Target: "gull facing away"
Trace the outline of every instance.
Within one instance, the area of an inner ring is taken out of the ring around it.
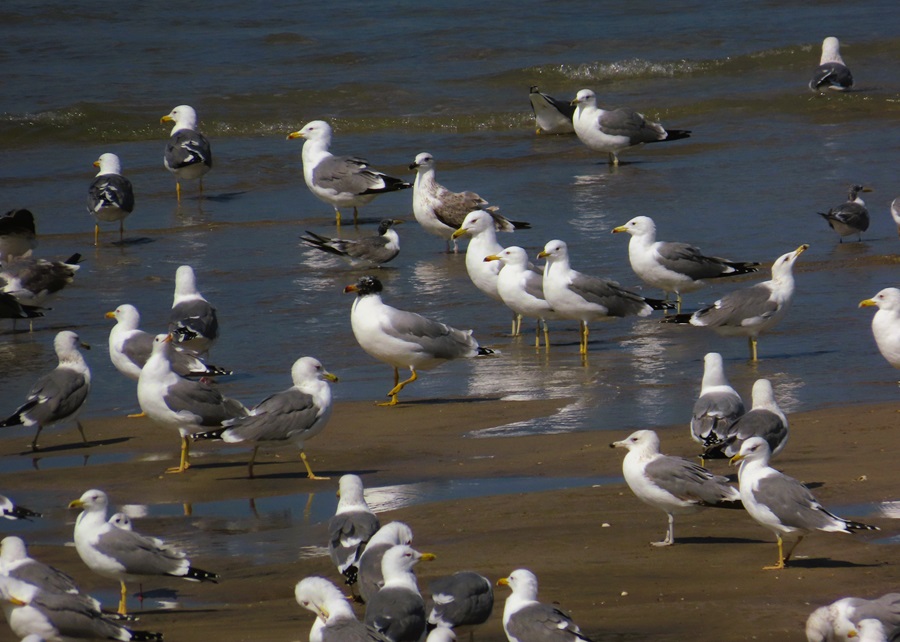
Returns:
[[[865,621],[876,621],[882,628],[880,637],[874,636],[868,642],[886,642],[897,639],[900,629],[900,593],[889,593],[877,598],[869,599],[854,597],[846,597],[814,610],[807,619],[805,630],[808,642],[834,642],[838,640],[857,640],[867,642],[860,629]],[[848,634],[855,630],[855,634]]]
[[[368,602],[383,585],[384,581],[381,564],[384,553],[395,545],[406,545],[411,546],[413,542],[413,534],[411,528],[403,522],[393,521],[380,527],[367,543],[359,559],[358,568],[358,584],[360,596],[364,602]]]
[[[201,354],[207,353],[219,335],[219,329],[216,308],[209,303],[197,289],[195,272],[191,266],[183,265],[176,269],[173,303],[170,313],[168,330],[175,342],[181,346]]]
[[[119,222],[120,232],[120,243],[123,239],[124,229],[124,219],[133,211],[135,203],[132,182],[121,174],[121,165],[119,157],[112,153],[104,153],[92,164],[100,169],[88,190],[88,209],[95,218],[94,245],[98,246],[100,229],[99,222]]]
[[[872,320],[872,333],[878,348],[883,357],[895,368],[900,369],[900,288],[885,288],[869,299],[862,300],[859,304],[859,308],[868,307],[877,307],[878,309]]]
[[[573,116],[576,108],[569,102],[560,100],[540,91],[537,85],[531,85],[529,93],[530,105],[534,115],[536,128],[535,133],[560,134],[569,134],[574,133]]]
[[[418,642],[424,634],[426,627],[425,604],[419,591],[413,569],[417,562],[435,560],[434,554],[418,552],[408,545],[397,545],[386,551],[382,559],[382,571],[385,583],[366,605],[365,622],[393,642]]]
[[[69,508],[82,508],[75,524],[74,533],[75,548],[85,565],[100,576],[116,580],[120,583],[121,592],[118,612],[121,616],[127,614],[127,594],[126,581],[144,582],[153,577],[171,577],[199,582],[217,582],[218,578],[216,574],[192,566],[185,553],[166,544],[160,539],[145,536],[129,528],[121,528],[109,522],[107,516],[109,502],[107,494],[95,488],[84,492],[80,498],[71,502]]]
[[[310,632],[310,642],[389,642],[389,640],[374,629],[358,621],[350,604],[340,590],[331,582],[321,577],[309,576],[297,583],[295,587],[295,598],[298,604],[316,615],[316,619]]]
[[[89,393],[91,385],[91,372],[78,347],[89,349],[89,345],[81,341],[76,333],[69,331],[62,331],[54,338],[54,347],[58,360],[58,365],[54,370],[38,379],[29,392],[24,403],[13,413],[0,423],[0,428],[20,425],[28,427],[36,426],[36,431],[30,447],[35,451],[39,450],[38,439],[43,429],[68,420],[74,420],[83,442],[87,443],[83,427],[78,419],[78,415]]]
[[[898,232],[898,236],[900,236],[900,197],[893,199],[891,204],[890,211],[892,219],[896,226]]]
[[[483,210],[490,213],[497,231],[511,232],[515,229],[529,229],[531,224],[520,221],[510,221],[497,213],[497,209],[476,193],[468,191],[462,192],[452,192],[435,180],[436,163],[433,155],[427,152],[419,153],[408,168],[417,172],[413,187],[413,210],[415,218],[426,232],[446,240],[449,248],[452,241],[454,253],[458,252],[457,237],[450,236],[463,225],[466,215],[475,210]]]
[[[674,544],[674,515],[694,513],[705,507],[740,508],[740,494],[737,488],[730,485],[727,478],[715,475],[696,463],[679,457],[663,455],[659,450],[660,443],[657,434],[651,430],[638,430],[623,440],[610,443],[611,448],[626,448],[628,452],[623,460],[623,472],[625,480],[629,487],[640,500],[665,512],[668,517],[668,528],[665,538],[658,542],[651,542],[655,546],[669,546]]]
[[[667,130],[659,123],[646,119],[644,115],[638,112],[623,108],[607,110],[598,107],[596,94],[591,90],[582,88],[571,103],[576,106],[573,118],[574,130],[580,141],[591,150],[608,153],[609,165],[619,165],[618,153],[629,148],[655,142],[679,140],[690,137],[690,130]]]
[[[692,439],[706,446],[721,440],[728,426],[745,413],[745,407],[740,396],[729,383],[724,371],[723,360],[720,353],[710,352],[705,355],[700,395],[694,405],[690,427]]]
[[[307,230],[306,235],[299,238],[310,247],[348,259],[352,265],[364,267],[378,267],[394,259],[400,253],[400,244],[399,235],[392,227],[403,223],[400,219],[383,219],[380,223],[376,235],[363,237],[356,239],[343,239],[326,237]]]
[[[428,586],[431,597],[427,606],[427,618],[429,627],[449,628],[472,627],[485,623],[493,612],[494,598],[492,583],[485,577],[472,571],[460,571],[451,575],[439,577],[431,581]]]
[[[799,255],[809,248],[809,244],[803,244],[793,251],[780,256],[771,267],[772,279],[725,295],[714,303],[693,313],[686,313],[666,317],[662,322],[675,323],[689,323],[695,326],[710,327],[722,336],[747,336],[751,361],[758,361],[758,336],[773,326],[784,316],[792,303],[795,287],[793,267]]]
[[[193,381],[182,377],[173,370],[172,362],[173,356],[172,335],[155,335],[151,356],[142,369],[138,380],[137,393],[141,410],[159,427],[177,430],[181,438],[181,449],[179,466],[168,469],[167,473],[182,473],[190,467],[190,444],[189,435],[210,428],[220,426],[223,422],[246,414],[247,410],[240,402],[224,397],[217,389],[203,380]]]
[[[174,122],[164,153],[164,166],[175,175],[177,201],[181,202],[181,182],[185,180],[199,180],[199,188],[202,195],[202,177],[212,169],[212,154],[210,144],[206,137],[197,130],[198,117],[193,107],[186,105],[178,105],[169,114],[162,117],[160,122]]]
[[[335,156],[329,152],[333,134],[331,126],[326,121],[317,120],[307,123],[302,129],[288,134],[287,139],[305,138],[301,155],[305,182],[313,195],[334,207],[337,226],[341,223],[341,208],[353,207],[354,224],[358,224],[358,208],[369,203],[378,195],[413,187],[409,183],[371,168],[366,160],[353,156]]]
[[[338,494],[339,499],[335,514],[329,521],[328,526],[329,539],[328,548],[330,557],[347,584],[352,587],[358,580],[359,561],[367,544],[380,527],[379,519],[369,507],[364,497],[364,488],[361,480],[357,475],[347,474],[340,477]]]
[[[37,247],[37,240],[34,216],[30,210],[22,208],[8,211],[0,218],[0,263],[4,263],[14,258],[24,255]]]
[[[738,473],[741,499],[747,511],[753,519],[776,536],[778,548],[778,560],[775,565],[764,567],[764,570],[777,570],[785,567],[797,545],[812,531],[852,533],[857,530],[879,530],[877,527],[841,518],[827,511],[801,482],[780,472],[769,466],[771,453],[768,443],[760,437],[753,437],[744,442],[739,453],[730,459],[732,464],[741,462]],[[783,545],[784,539],[791,544],[785,554]]]
[[[497,586],[508,586],[513,592],[506,598],[503,615],[503,627],[509,642],[592,642],[567,613],[556,607],[538,601],[538,582],[535,574],[526,569],[516,569],[508,577],[497,580]]]
[[[698,248],[685,243],[656,241],[656,225],[650,217],[639,216],[613,229],[612,233],[627,233],[631,235],[629,243],[629,261],[636,275],[647,284],[662,289],[667,301],[670,293],[674,292],[676,296],[676,312],[681,313],[682,294],[700,289],[705,285],[704,280],[757,272],[759,263],[735,262],[723,258],[704,256]]]
[[[546,259],[543,276],[543,291],[545,300],[561,317],[580,321],[580,354],[587,355],[588,335],[588,322],[616,317],[636,316],[647,317],[653,310],[666,309],[672,305],[659,300],[646,298],[622,288],[617,282],[583,274],[571,268],[567,244],[560,240],[552,240],[546,244],[543,250],[537,255],[538,259]]]
[[[26,519],[33,517],[40,517],[42,513],[39,513],[17,504],[12,500],[4,495],[0,495],[0,517],[11,520]]]
[[[398,395],[404,387],[418,378],[417,371],[431,369],[449,360],[494,354],[492,350],[481,347],[472,335],[472,330],[462,331],[412,312],[404,311],[385,304],[381,299],[382,283],[375,277],[366,275],[360,278],[356,284],[345,286],[344,293],[356,292],[357,296],[351,308],[351,326],[358,344],[371,356],[392,366],[394,373],[394,386],[387,394],[392,400],[378,405],[392,406],[398,404]],[[411,375],[407,380],[399,381],[399,368],[409,368]]]
[[[302,357],[294,362],[291,371],[293,385],[287,389],[269,396],[254,407],[245,415],[224,421],[221,428],[192,435],[193,440],[210,439],[220,439],[228,443],[253,442],[253,448],[248,467],[248,478],[253,479],[253,467],[259,447],[273,443],[290,443],[298,448],[309,479],[324,480],[330,478],[315,476],[309,464],[304,449],[305,442],[322,432],[330,419],[332,408],[332,395],[329,383],[337,382],[338,378],[326,370],[318,360],[312,357]]]
[[[851,72],[844,62],[840,53],[840,44],[837,37],[826,37],[823,41],[820,62],[808,85],[811,91],[831,90],[840,91],[847,91],[852,89],[854,81]]]
[[[731,458],[739,452],[743,443],[753,437],[763,438],[769,446],[772,458],[776,456],[785,448],[789,435],[789,424],[786,416],[777,403],[771,381],[762,377],[754,383],[752,390],[752,406],[750,411],[734,420],[731,424],[723,427],[709,437],[706,443],[702,458]]]
[[[848,191],[848,201],[831,209],[827,213],[816,212],[825,219],[833,230],[838,233],[841,242],[844,237],[855,235],[861,240],[861,233],[868,229],[870,222],[869,214],[864,202],[858,193],[872,191],[871,188],[860,185],[851,185]]]

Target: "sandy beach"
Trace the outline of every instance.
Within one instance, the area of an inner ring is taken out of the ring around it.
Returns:
[[[594,640],[802,640],[805,618],[815,607],[846,595],[875,596],[898,589],[900,579],[897,564],[900,523],[876,512],[847,514],[845,508],[897,500],[896,447],[897,407],[890,405],[838,408],[792,415],[790,444],[775,462],[779,468],[811,485],[819,499],[838,513],[880,526],[881,531],[849,535],[818,533],[803,542],[792,565],[783,571],[763,571],[776,557],[774,538],[741,511],[709,510],[676,520],[676,546],[660,549],[648,545],[664,535],[666,515],[639,502],[621,480],[622,452],[608,447],[628,432],[582,432],[509,438],[471,438],[471,431],[537,416],[551,416],[566,400],[521,402],[486,399],[409,402],[395,408],[375,409],[369,402],[338,403],[329,428],[306,448],[315,472],[333,477],[330,481],[309,481],[298,458],[288,449],[260,456],[254,481],[246,479],[246,450],[219,451],[214,443],[199,447],[195,466],[182,476],[161,474],[177,453],[177,439],[142,419],[108,418],[84,423],[91,445],[82,448],[74,430],[48,431],[38,470],[0,473],[0,488],[10,495],[36,489],[73,500],[89,487],[105,489],[115,504],[187,503],[335,491],[340,474],[358,472],[368,487],[433,480],[521,477],[612,477],[616,482],[540,492],[497,495],[421,504],[379,514],[382,521],[403,520],[413,527],[416,548],[438,555],[417,569],[421,588],[432,578],[464,569],[477,570],[494,581],[520,567],[530,568],[539,577],[541,599],[568,610]],[[136,628],[162,631],[169,641],[211,638],[223,641],[306,640],[313,617],[294,602],[292,585],[309,574],[338,579],[327,555],[299,558],[291,563],[252,565],[240,557],[198,555],[193,562],[221,574],[220,584],[148,583],[144,589],[171,588],[193,606],[174,610],[143,610]],[[85,568],[71,547],[36,545],[31,554],[73,575],[86,592],[115,588]],[[691,456],[697,453],[684,425],[658,430],[665,453]],[[475,635],[481,642],[505,641],[501,620],[506,588],[497,588],[494,615]],[[31,435],[7,430],[0,444],[0,461],[22,461]],[[85,468],[52,466],[55,456],[124,454],[116,463],[92,464]],[[32,506],[52,512],[64,541],[75,515],[59,517],[58,507]],[[166,536],[154,518],[138,521],[140,531]],[[310,526],[324,546],[326,523]],[[717,472],[735,474],[724,462],[714,462]],[[0,640],[12,639],[4,624]]]

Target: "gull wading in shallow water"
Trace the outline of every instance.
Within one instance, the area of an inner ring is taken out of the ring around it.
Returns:
[[[400,219],[383,219],[380,223],[376,235],[352,239],[329,238],[306,230],[307,236],[300,236],[301,240],[308,245],[321,251],[333,254],[349,260],[352,265],[362,267],[378,267],[394,259],[400,253],[400,242],[398,233],[392,227],[403,223]]]
[[[97,246],[99,241],[100,221],[109,222],[119,221],[120,233],[120,243],[123,239],[124,229],[124,219],[133,211],[135,202],[132,184],[130,180],[121,175],[121,166],[119,157],[111,153],[103,153],[93,165],[100,169],[88,190],[88,209],[95,218],[94,246]]]
[[[839,235],[841,243],[844,237],[855,235],[861,240],[861,233],[868,229],[870,222],[869,214],[864,202],[859,193],[872,191],[871,188],[860,185],[851,185],[848,191],[848,200],[844,203],[831,209],[827,213],[818,212],[828,223],[831,228]]]
[[[207,353],[218,337],[219,333],[216,309],[202,295],[197,288],[195,274],[191,266],[183,265],[176,270],[173,304],[170,312],[168,328],[173,340],[181,347],[203,354]]]
[[[546,133],[551,134],[569,134],[574,133],[573,116],[575,108],[570,102],[560,100],[540,91],[537,85],[531,85],[529,93],[530,104],[535,118],[536,134]]]
[[[497,580],[497,586],[508,586],[513,592],[506,598],[503,615],[503,627],[509,642],[591,642],[590,638],[586,636],[568,614],[555,606],[544,604],[538,601],[538,582],[535,574],[526,569],[516,569],[508,577]]]
[[[371,168],[366,160],[352,156],[336,156],[329,152],[333,134],[331,126],[326,121],[316,120],[308,123],[301,129],[288,135],[288,139],[305,138],[301,155],[305,182],[314,195],[334,208],[337,226],[341,223],[341,208],[353,207],[355,225],[358,221],[358,208],[369,203],[380,194],[410,188],[411,184]]]
[[[360,278],[356,284],[346,286],[344,292],[358,294],[351,308],[351,327],[360,346],[371,356],[392,366],[394,370],[394,386],[387,394],[392,400],[379,405],[397,405],[398,395],[404,387],[417,379],[417,370],[431,369],[449,360],[493,354],[492,350],[481,347],[472,335],[472,330],[462,331],[412,312],[400,310],[385,304],[381,299],[382,285],[378,278],[366,275]],[[403,382],[399,380],[399,368],[409,368],[411,376]]]
[[[841,91],[849,91],[853,86],[854,82],[851,72],[844,62],[840,53],[840,44],[837,37],[826,37],[823,41],[820,62],[808,85],[811,91],[819,91],[823,89]]]
[[[202,194],[202,177],[212,169],[212,156],[209,140],[197,130],[197,113],[190,105],[178,105],[167,115],[162,117],[160,122],[174,122],[164,153],[164,166],[176,177],[176,193],[178,202],[181,202],[181,181],[186,180],[200,180],[199,187]]]

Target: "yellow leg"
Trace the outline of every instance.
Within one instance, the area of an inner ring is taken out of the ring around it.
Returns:
[[[255,446],[252,451],[251,457],[248,466],[248,479],[254,479],[253,468],[255,460],[259,447],[260,446]]]
[[[676,292],[676,312],[677,314],[681,314],[682,306],[682,298],[680,294]]]
[[[751,354],[751,361],[756,362],[758,359],[757,343],[757,339],[752,336],[748,338],[749,342],[750,356]]]
[[[147,416],[145,412],[143,412],[143,411],[139,413],[129,414],[125,417],[129,418],[142,418]]]
[[[167,469],[166,473],[184,473],[190,466],[189,455],[190,441],[187,435],[182,436],[180,463],[180,466]]]
[[[589,331],[588,324],[582,320],[581,325],[581,337],[580,354],[586,355],[588,351],[588,343]]]
[[[545,350],[549,352],[550,343],[549,342],[549,328],[547,323],[545,319],[542,320],[543,328],[544,342]]]
[[[181,189],[180,182],[176,180],[176,190],[177,202],[180,203],[181,201]]]
[[[98,246],[99,238],[99,230],[100,232],[99,224],[95,223],[94,244],[95,247]]]
[[[339,210],[340,209],[335,208],[336,222],[337,229],[338,228],[340,228],[341,224],[341,214]]]
[[[308,462],[305,452],[301,449],[300,455],[303,463],[306,469],[308,474],[308,478],[312,480],[326,480],[331,479],[328,477],[318,476],[314,474]]]
[[[539,318],[537,321],[535,331],[535,346],[536,352],[540,347],[540,333],[542,320]]]
[[[121,589],[120,602],[118,608],[118,614],[123,616],[127,614],[127,589],[124,581],[120,581]]]
[[[783,553],[783,541],[781,536],[777,536],[778,557],[778,561],[775,565],[767,566],[763,567],[763,570],[780,570],[785,568],[785,564],[786,560]]]
[[[379,404],[377,405],[386,406],[392,406],[398,404],[397,396],[402,389],[407,385],[417,380],[417,374],[415,370],[411,368],[411,376],[407,379],[396,384],[386,395],[391,397],[391,401]],[[394,372],[397,372],[396,368]]]

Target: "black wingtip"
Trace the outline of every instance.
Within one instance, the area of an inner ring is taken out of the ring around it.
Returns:
[[[678,313],[680,314],[669,315],[664,317],[660,322],[663,323],[689,324],[694,313]]]
[[[690,130],[685,130],[678,129],[674,130],[666,130],[667,136],[665,140],[670,141],[683,139],[691,137],[692,131]]]
[[[196,581],[218,583],[219,576],[215,573],[203,570],[192,566],[188,570],[188,571],[184,577]]]
[[[510,221],[514,228],[515,229],[530,229],[533,227],[530,223],[522,221]]]
[[[163,634],[158,632],[141,631],[131,630],[131,641],[163,641],[164,639]]]
[[[477,350],[477,356],[484,356],[491,355],[495,354],[495,351],[491,349],[479,346]]]
[[[191,434],[192,441],[207,440],[222,440],[222,435],[227,428],[220,428],[214,430]]]
[[[644,301],[654,310],[666,310],[673,309],[676,307],[675,303],[663,300],[650,298],[645,298]]]
[[[15,506],[9,514],[19,519],[25,519],[27,520],[33,517],[40,517],[43,515],[41,513],[19,506]]]

